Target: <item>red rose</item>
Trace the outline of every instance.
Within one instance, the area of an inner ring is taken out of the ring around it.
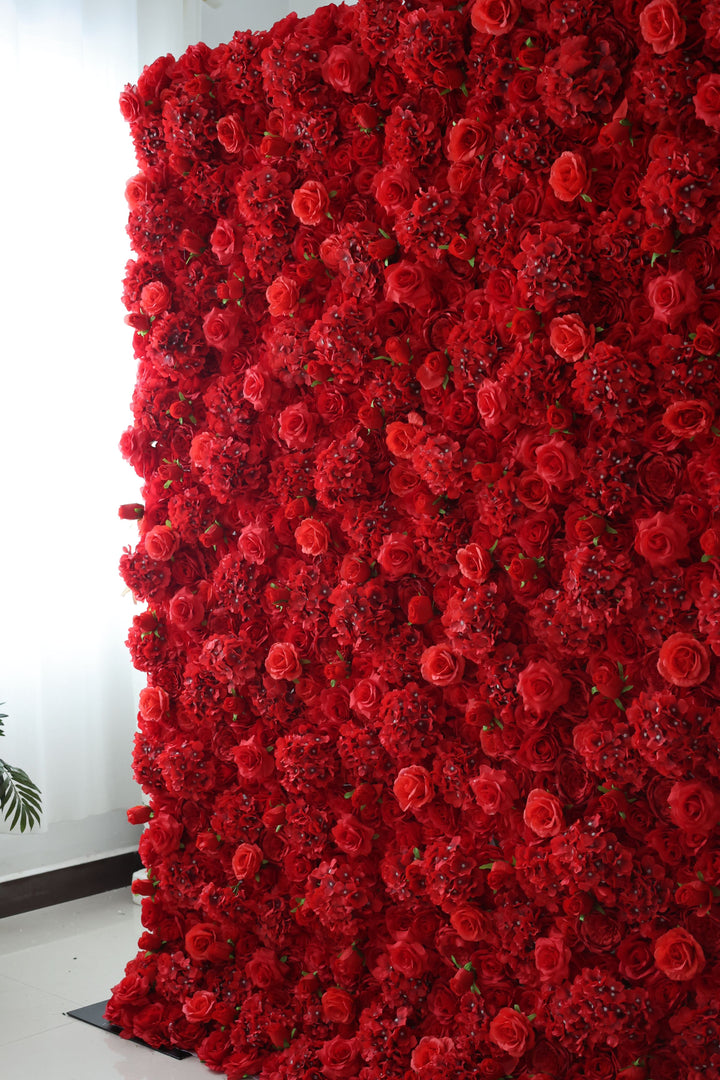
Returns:
[[[534,1044],[534,1032],[526,1016],[517,1010],[504,1006],[493,1019],[489,1027],[489,1038],[498,1048],[512,1057],[519,1058]]]
[[[272,678],[277,680],[282,679],[293,680],[299,678],[302,670],[300,660],[293,644],[285,642],[276,642],[271,647],[265,662],[265,669]]]
[[[535,964],[543,983],[552,983],[556,984],[567,979],[571,957],[571,952],[563,936],[558,932],[551,932],[548,937],[537,938],[535,942]]]
[[[263,860],[263,852],[257,845],[253,844],[243,843],[237,847],[232,859],[232,869],[235,876],[238,880],[245,880],[249,878],[253,878],[260,868]]]
[[[414,811],[426,805],[433,799],[434,791],[430,774],[422,765],[412,765],[400,770],[393,786],[393,791],[400,807],[406,813],[409,809]]]
[[[278,420],[278,433],[281,439],[292,449],[305,449],[313,443],[316,427],[316,418],[302,401],[288,406],[279,413]]]
[[[476,401],[478,411],[487,426],[491,428],[500,426],[507,411],[508,403],[508,397],[503,387],[498,383],[486,379],[481,382],[477,390]]]
[[[385,437],[389,452],[395,457],[402,458],[410,458],[417,444],[419,436],[418,428],[410,424],[398,421],[394,421],[387,425]]]
[[[653,958],[649,943],[640,937],[632,936],[624,938],[617,949],[617,955],[620,974],[624,977],[635,981],[646,978],[653,968]]]
[[[450,130],[448,149],[448,157],[451,162],[460,162],[467,163],[472,162],[487,152],[491,144],[492,138],[492,133],[489,127],[476,120],[468,118],[461,118]]]
[[[654,318],[673,327],[686,315],[696,311],[700,302],[700,294],[693,278],[685,268],[675,272],[661,275],[651,280],[647,288],[648,299],[653,311]]]
[[[664,426],[677,437],[691,439],[710,430],[713,418],[713,410],[706,401],[686,399],[674,402],[666,409],[662,419]]]
[[[563,488],[578,476],[579,467],[575,451],[571,444],[557,435],[553,435],[548,442],[538,447],[535,453],[535,460],[537,473],[549,486]]]
[[[551,347],[559,357],[568,361],[577,362],[587,353],[594,343],[595,332],[594,327],[588,330],[579,315],[573,313],[551,319],[549,327],[549,339]]]
[[[179,536],[170,526],[162,525],[157,525],[146,533],[144,538],[146,554],[155,561],[169,561],[177,551],[180,543]]]
[[[152,812],[149,806],[143,805],[139,805],[128,809],[126,812],[128,822],[133,825],[144,824],[148,822],[152,816]]]
[[[245,972],[253,984],[260,990],[266,990],[280,983],[286,978],[287,972],[286,966],[278,960],[276,953],[271,949],[261,948],[256,950],[252,957],[245,965]]]
[[[323,184],[314,180],[308,180],[294,192],[291,205],[293,212],[303,225],[312,226],[320,224],[326,217],[330,203],[328,192]]]
[[[523,815],[524,822],[535,834],[543,838],[554,836],[561,832],[565,826],[561,803],[557,796],[542,789],[533,789],[528,795]]]
[[[406,535],[399,533],[392,533],[385,537],[378,553],[377,561],[386,576],[392,580],[396,580],[406,575],[413,573],[415,566],[415,546],[411,539]]]
[[[665,680],[676,686],[685,687],[698,686],[707,679],[710,671],[710,655],[704,644],[687,633],[679,632],[670,636],[661,647],[656,669]]]
[[[620,674],[617,662],[606,655],[601,655],[591,658],[588,664],[588,672],[595,688],[602,695],[612,700],[618,698],[623,688],[623,679]]]
[[[421,264],[403,260],[385,269],[385,296],[388,301],[424,310],[430,305],[432,298],[427,272]]]
[[[392,966],[396,971],[409,978],[414,979],[421,977],[427,967],[427,952],[420,943],[402,940],[388,945],[388,952]]]
[[[705,957],[701,946],[689,932],[680,926],[670,930],[657,939],[654,949],[655,965],[668,978],[675,981],[689,981],[705,968]]]
[[[442,386],[447,376],[448,361],[444,353],[433,352],[426,355],[423,362],[416,371],[416,379],[425,390],[432,390]]]
[[[411,597],[408,603],[408,621],[414,625],[424,625],[432,619],[433,615],[433,606],[430,598],[423,595],[420,595]]]
[[[410,1061],[411,1069],[417,1073],[428,1065],[441,1067],[445,1075],[448,1056],[454,1049],[454,1042],[450,1037],[423,1036],[418,1043],[412,1053]]]
[[[353,48],[348,45],[335,45],[330,50],[322,66],[322,75],[326,82],[335,89],[343,93],[356,95],[367,82],[369,71],[369,61],[365,54],[359,47]]]
[[[693,833],[711,833],[720,819],[720,801],[714,790],[708,785],[700,781],[679,781],[674,784],[668,796],[668,803],[672,820],[682,830]]]
[[[638,520],[636,524],[635,550],[655,568],[673,566],[679,559],[688,557],[688,540],[687,531],[682,521],[677,518],[659,511],[651,518]]]
[[[359,1051],[357,1039],[346,1039],[338,1035],[335,1038],[322,1044],[318,1053],[323,1074],[331,1080],[342,1080],[357,1076],[358,1070]]]
[[[160,722],[169,710],[170,702],[170,698],[166,691],[158,687],[144,687],[139,694],[139,710],[143,719],[153,722]]]
[[[237,314],[229,308],[212,308],[203,319],[203,330],[207,343],[216,348],[226,351],[231,351],[237,343]]]
[[[549,715],[568,701],[570,685],[555,665],[548,661],[542,659],[537,661],[533,661],[520,673],[518,681],[518,691],[527,710],[535,715],[542,716]]]
[[[200,596],[187,587],[182,587],[172,598],[169,604],[168,611],[169,618],[180,630],[188,630],[200,626],[205,616],[205,608]]]
[[[265,293],[268,304],[268,309],[271,316],[278,317],[293,314],[297,309],[300,295],[298,283],[294,278],[281,274],[268,286]]]
[[[712,73],[704,76],[698,81],[696,94],[693,98],[696,116],[706,124],[716,130],[720,130],[720,74]]]
[[[218,140],[226,152],[233,154],[238,153],[243,147],[247,141],[245,132],[241,118],[235,114],[228,114],[218,119],[216,127]]]
[[[421,657],[421,675],[427,681],[437,686],[447,686],[461,681],[464,670],[464,658],[454,653],[449,646],[439,644],[426,648]]]
[[[243,558],[256,565],[261,565],[266,561],[270,548],[270,537],[267,529],[260,525],[251,524],[244,527],[241,531],[238,538],[238,549]]]
[[[643,39],[651,46],[656,54],[664,54],[682,44],[686,35],[686,24],[680,17],[673,0],[652,0],[640,14],[640,28]]]
[[[461,938],[466,941],[481,941],[488,933],[487,916],[477,908],[467,904],[463,904],[454,909],[450,918],[451,924]]]
[[[456,559],[463,577],[474,583],[481,583],[487,580],[492,568],[492,556],[486,550],[475,543],[470,543],[456,552]]]
[[[192,927],[185,935],[185,950],[190,958],[196,963],[205,961],[213,958],[217,952],[218,941],[215,926],[209,923],[199,922]],[[229,950],[225,950],[225,955],[228,955]]]
[[[219,262],[224,265],[231,262],[236,252],[237,239],[233,222],[229,220],[221,219],[217,223],[210,239],[212,250]]]
[[[245,780],[256,781],[267,779],[271,776],[274,770],[274,758],[254,737],[242,741],[232,749],[231,754],[236,763],[239,776]]]
[[[357,682],[350,694],[350,707],[363,716],[370,718],[380,702],[381,696],[381,691],[377,682],[370,677]]]
[[[518,795],[517,786],[505,771],[482,765],[476,769],[477,774],[470,782],[470,787],[478,804],[485,813],[491,815],[503,812],[510,808]]]
[[[212,1018],[213,1011],[216,1005],[216,1000],[215,996],[212,992],[200,990],[196,992],[189,998],[184,1001],[182,1008],[185,1017],[192,1023],[204,1023],[208,1021]]]
[[[704,531],[700,537],[700,545],[703,553],[713,558],[720,556],[720,524],[714,524]]]
[[[348,992],[338,987],[331,987],[323,993],[321,1001],[321,1008],[323,1016],[326,1022],[344,1025],[351,1023],[355,1014],[355,1006],[352,998]]]
[[[149,316],[154,317],[159,315],[166,311],[170,303],[171,296],[169,288],[163,282],[157,281],[153,281],[144,286],[141,292],[140,299],[140,304],[143,311]]]
[[[296,541],[304,554],[315,557],[323,555],[328,549],[330,541],[330,534],[326,525],[322,522],[309,518],[303,520],[297,527],[294,533]]]
[[[475,0],[471,13],[471,21],[474,28],[480,32],[493,35],[501,35],[511,30],[517,20],[519,13],[519,5],[517,0]]]
[[[588,172],[583,156],[566,150],[552,164],[549,177],[550,186],[558,199],[565,202],[571,202],[585,191],[588,183]]]
[[[118,517],[123,520],[139,520],[143,518],[145,510],[144,505],[136,503],[134,504],[124,504],[119,507],[118,512]]]
[[[345,814],[340,816],[332,831],[333,840],[341,850],[352,856],[369,855],[372,850],[372,843],[373,831],[359,822],[351,815]]]

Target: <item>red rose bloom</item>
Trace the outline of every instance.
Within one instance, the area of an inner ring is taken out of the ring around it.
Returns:
[[[456,552],[456,559],[463,577],[474,583],[481,583],[487,579],[492,569],[492,556],[486,550],[475,543],[471,543]]]
[[[386,576],[393,581],[413,572],[415,564],[415,548],[411,539],[406,535],[399,533],[392,533],[385,537],[377,555],[377,561]]]
[[[315,434],[316,424],[316,418],[302,401],[288,406],[278,414],[278,435],[291,449],[304,449],[311,445]]]
[[[569,695],[569,684],[555,665],[543,659],[538,661],[533,661],[520,673],[518,681],[518,692],[522,697],[525,708],[534,715],[543,716],[548,715],[567,702]]]
[[[675,272],[661,275],[651,280],[648,286],[648,299],[653,310],[654,318],[673,327],[687,315],[697,310],[700,300],[700,295],[693,277],[685,268]]]
[[[492,815],[503,812],[510,808],[518,795],[517,786],[506,771],[483,765],[477,769],[477,774],[470,782],[470,787],[480,808],[487,814]]]
[[[322,75],[326,82],[335,89],[343,93],[356,95],[367,82],[369,70],[369,62],[363,51],[359,48],[353,48],[347,45],[335,45],[330,50],[325,61],[322,66]]]
[[[680,559],[688,556],[687,531],[682,521],[675,517],[660,511],[651,518],[638,520],[636,524],[635,550],[655,568],[672,566]]]
[[[352,998],[348,992],[338,987],[331,987],[323,993],[321,1001],[321,1008],[323,1016],[326,1022],[344,1025],[351,1023],[355,1014],[355,1006]]]
[[[428,307],[431,301],[431,295],[427,272],[421,264],[403,260],[385,269],[385,295],[388,301],[424,310]]]
[[[534,1044],[534,1033],[530,1023],[524,1014],[508,1007],[503,1007],[493,1019],[489,1027],[489,1038],[500,1050],[515,1058],[519,1058]]]
[[[277,680],[282,679],[293,680],[299,678],[302,670],[301,664],[294,646],[290,643],[284,642],[276,642],[271,647],[265,662],[265,669],[272,678]]]
[[[685,687],[698,686],[706,680],[710,672],[710,655],[704,644],[687,633],[679,632],[670,636],[661,647],[657,665],[658,672],[667,681],[676,686]]]
[[[139,708],[140,714],[144,720],[155,722],[161,721],[168,711],[170,703],[170,698],[166,691],[159,687],[146,687],[140,690],[139,699]]]
[[[430,774],[422,765],[412,765],[400,770],[393,786],[395,796],[403,812],[410,810],[416,810],[426,805],[433,799],[434,791]]]
[[[563,359],[574,362],[581,360],[591,347],[594,341],[595,333],[594,327],[588,329],[577,314],[569,314],[551,319],[549,327],[549,337],[551,348]]]
[[[686,35],[686,25],[680,16],[673,0],[652,0],[640,13],[640,28],[643,39],[651,46],[656,54],[664,54],[682,44]]]
[[[277,277],[266,289],[266,297],[270,315],[277,317],[293,314],[297,309],[300,294],[297,280],[283,274]]]
[[[565,202],[571,202],[585,191],[588,183],[588,174],[585,162],[581,155],[565,150],[551,165],[549,180],[551,188],[558,199]]]
[[[337,1036],[330,1041],[323,1043],[318,1054],[323,1074],[330,1080],[345,1080],[357,1076],[359,1051],[356,1039],[347,1039]]]
[[[471,21],[474,28],[480,32],[495,36],[504,34],[511,30],[517,20],[519,13],[519,5],[516,0],[475,0],[471,13]]]
[[[487,935],[487,918],[478,908],[465,904],[454,909],[450,918],[451,924],[461,938],[466,941],[480,941]]]
[[[415,1072],[419,1072],[427,1066],[436,1066],[443,1067],[444,1072],[449,1054],[454,1050],[454,1043],[452,1039],[447,1037],[423,1036],[413,1051],[410,1061],[411,1069]]]
[[[697,85],[697,91],[693,99],[695,106],[696,117],[715,130],[720,130],[720,74],[712,73],[700,78]]]
[[[393,968],[401,974],[409,978],[416,979],[420,977],[427,968],[427,954],[425,948],[417,942],[403,941],[398,941],[389,945],[388,952]]]
[[[426,648],[421,657],[421,673],[423,678],[437,686],[448,686],[461,680],[464,670],[464,658],[454,653],[449,646],[439,644]]]
[[[263,854],[261,849],[257,845],[245,843],[238,846],[232,858],[232,869],[234,874],[238,880],[243,880],[254,877],[261,867],[263,859]]]
[[[556,984],[568,978],[571,953],[567,943],[559,932],[551,932],[549,936],[535,939],[535,964],[543,983]]]
[[[330,534],[326,525],[322,522],[307,518],[303,520],[294,531],[295,539],[304,554],[316,557],[323,555],[328,549],[330,541]]]
[[[671,818],[679,828],[685,831],[695,833],[711,833],[720,819],[720,801],[715,791],[705,783],[698,781],[681,781],[674,784],[668,797]]]
[[[663,425],[677,437],[690,439],[708,432],[711,428],[713,417],[713,410],[707,402],[700,400],[685,400],[674,402],[666,409],[662,419]]]
[[[170,526],[162,525],[157,525],[146,533],[144,539],[145,549],[149,557],[156,561],[169,561],[177,551],[180,543],[179,536]]]
[[[661,935],[655,943],[654,954],[656,967],[668,978],[675,981],[690,981],[705,968],[705,957],[701,946],[689,932],[681,927],[676,927]]]
[[[557,796],[542,789],[533,789],[528,795],[523,815],[524,822],[535,834],[543,838],[554,836],[561,832],[565,826],[561,803]]]
[[[155,317],[163,313],[169,307],[171,296],[169,288],[163,282],[157,281],[153,281],[144,286],[141,292],[140,301],[141,307],[144,312],[151,317]]]
[[[329,209],[330,202],[328,193],[324,185],[318,181],[308,180],[294,192],[292,200],[292,211],[302,224],[308,226],[314,226],[319,224],[324,220]]]
[[[448,148],[448,157],[450,161],[467,163],[475,161],[479,157],[487,152],[491,142],[492,134],[488,126],[469,118],[462,118],[450,129]]]

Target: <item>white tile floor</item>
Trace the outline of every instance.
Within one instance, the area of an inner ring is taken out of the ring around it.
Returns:
[[[193,1057],[178,1061],[63,1015],[66,1011],[109,998],[110,988],[122,978],[126,962],[136,953],[136,943],[141,931],[139,907],[133,903],[128,888],[0,920],[0,1070],[3,1080],[24,1080],[28,1077],[46,1077],[51,1080],[211,1080],[212,1074]]]

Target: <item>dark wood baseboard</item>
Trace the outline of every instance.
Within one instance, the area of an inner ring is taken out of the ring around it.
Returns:
[[[0,919],[9,916],[73,900],[130,885],[133,873],[141,868],[141,861],[137,852],[131,852],[39,874],[31,875],[0,883]]]

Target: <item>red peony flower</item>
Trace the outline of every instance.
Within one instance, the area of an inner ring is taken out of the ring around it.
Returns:
[[[657,669],[663,679],[676,686],[685,687],[699,686],[707,679],[710,672],[710,655],[704,644],[689,634],[682,632],[677,632],[664,641],[659,654]]]
[[[705,955],[700,945],[688,931],[681,927],[676,927],[661,935],[655,943],[654,954],[656,967],[668,978],[674,981],[690,981],[705,968]]]

